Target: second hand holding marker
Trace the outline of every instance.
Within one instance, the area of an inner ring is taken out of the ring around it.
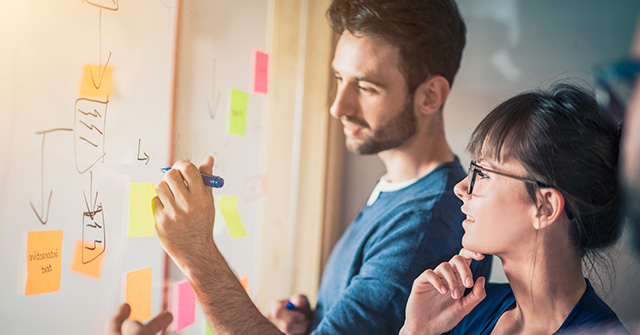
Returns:
[[[223,178],[218,176],[201,173],[203,179],[204,185],[216,188],[221,188],[224,184],[224,180]],[[165,167],[167,168],[161,168],[161,172],[165,173],[173,168],[170,167]]]

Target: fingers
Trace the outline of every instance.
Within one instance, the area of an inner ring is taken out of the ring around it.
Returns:
[[[115,316],[111,319],[107,325],[107,335],[121,335],[121,327],[123,323],[128,317],[131,311],[130,306],[125,303],[120,306]]]
[[[307,332],[310,322],[309,318],[299,309],[305,308],[304,300],[306,302],[306,297],[300,295],[296,295],[287,300],[281,300],[272,304],[271,303],[269,314],[273,323],[283,332],[287,334],[304,334]],[[286,304],[289,300],[296,305],[296,310],[290,310],[286,308]],[[307,300],[306,308],[309,309]]]
[[[214,159],[212,156],[208,155],[202,161],[199,168],[200,172],[207,174],[212,174],[213,167],[214,163]]]
[[[447,288],[448,286],[445,280],[440,276],[432,269],[428,269],[421,274],[414,282],[413,285],[412,292],[419,293],[435,288],[439,292],[442,294],[446,294],[449,292]]]
[[[469,249],[462,248],[458,254],[466,259],[469,259],[469,264],[471,259],[479,261],[485,258],[484,254],[468,250]]]
[[[464,290],[464,286],[460,277],[459,273],[457,272],[452,264],[448,262],[444,262],[439,265],[435,270],[438,275],[444,279],[446,283],[453,299],[458,299],[463,296]]]
[[[144,326],[140,323],[132,319],[125,319],[122,325],[122,335],[151,335],[154,333],[147,332]]]
[[[296,307],[296,311],[298,311],[304,314],[306,318],[310,318],[311,316],[311,312],[310,305],[306,296],[301,294],[294,294],[294,295],[290,297],[289,301],[295,305]]]
[[[171,313],[167,311],[163,311],[147,323],[146,327],[150,334],[154,334],[166,328],[171,322],[173,318]]]
[[[464,312],[466,314],[470,313],[472,309],[476,307],[486,296],[485,285],[485,277],[479,277],[476,281],[475,285],[473,286],[473,290],[466,296],[461,300]]]
[[[459,275],[460,281],[464,286],[466,288],[470,288],[474,286],[473,280],[473,276],[471,270],[469,266],[471,260],[467,259],[460,255],[456,255],[448,262],[452,265]]]

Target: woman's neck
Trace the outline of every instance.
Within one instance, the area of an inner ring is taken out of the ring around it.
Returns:
[[[586,290],[586,282],[582,273],[580,257],[572,246],[566,241],[555,241],[550,238],[539,238],[539,244],[530,254],[517,258],[501,257],[504,270],[516,300],[515,306],[504,313],[496,325],[493,334],[507,333],[548,334],[555,332],[559,328]],[[547,237],[560,234],[551,234],[547,230]]]

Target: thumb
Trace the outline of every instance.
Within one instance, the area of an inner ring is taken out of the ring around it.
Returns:
[[[212,156],[208,155],[202,161],[200,165],[199,169],[201,173],[210,174],[212,174],[212,171],[214,163],[214,159]]]
[[[486,296],[485,285],[485,277],[479,277],[476,281],[472,291],[466,296],[461,300],[463,310],[466,315],[472,311]]]

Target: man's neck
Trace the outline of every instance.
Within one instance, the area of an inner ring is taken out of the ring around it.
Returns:
[[[401,146],[378,153],[378,156],[385,166],[390,182],[401,182],[423,177],[440,165],[444,163],[453,161],[455,157],[447,142],[443,130],[435,133],[422,134],[418,133]]]

